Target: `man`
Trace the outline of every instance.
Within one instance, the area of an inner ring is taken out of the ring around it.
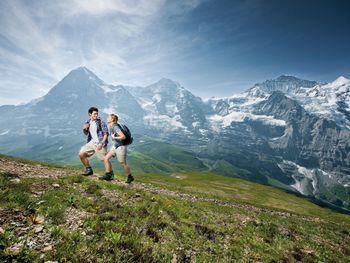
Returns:
[[[87,143],[80,149],[79,156],[81,161],[85,167],[85,171],[82,175],[86,176],[94,174],[90,164],[88,158],[92,156],[95,152],[98,159],[103,160],[107,150],[106,151],[108,140],[108,129],[106,123],[101,120],[98,116],[98,109],[95,107],[91,107],[88,111],[89,116],[89,120],[83,125],[83,132],[87,137]]]
[[[111,137],[114,143],[113,147],[109,151],[104,157],[104,163],[106,172],[104,176],[103,176],[98,179],[107,180],[114,180],[114,175],[111,164],[110,159],[113,157],[117,158],[118,161],[121,165],[125,171],[128,176],[126,182],[129,184],[134,181],[134,177],[132,176],[131,171],[126,161],[127,150],[127,146],[122,144],[126,137],[124,133],[123,133],[118,124],[118,116],[114,114],[109,114],[107,122],[108,121]]]

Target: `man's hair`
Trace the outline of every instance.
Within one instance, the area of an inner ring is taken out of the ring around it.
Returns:
[[[89,114],[91,114],[95,111],[98,112],[98,109],[95,107],[90,107],[88,111]]]

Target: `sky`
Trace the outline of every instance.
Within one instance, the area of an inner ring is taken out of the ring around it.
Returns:
[[[350,77],[350,1],[344,0],[205,0],[105,0],[101,1],[71,0],[52,1],[40,0],[0,0],[0,105],[26,103],[45,94],[66,75],[72,70],[81,66],[87,67],[108,84],[142,86],[147,86],[164,77],[177,81],[184,87],[202,98],[230,96],[243,91],[256,83],[275,78],[283,74],[296,76],[305,79],[329,82],[340,76]]]

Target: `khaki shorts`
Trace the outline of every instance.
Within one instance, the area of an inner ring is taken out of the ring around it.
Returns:
[[[116,149],[114,145],[109,151],[112,155],[112,157],[116,157],[118,161],[118,162],[122,163],[126,163],[127,147],[125,146],[120,146],[117,148]]]
[[[100,150],[97,150],[97,144],[93,143],[94,142],[90,142],[86,144],[80,149],[80,153],[85,153],[90,157],[95,153],[96,153],[96,157],[100,160],[104,160],[103,159],[107,152],[106,147],[104,147]]]

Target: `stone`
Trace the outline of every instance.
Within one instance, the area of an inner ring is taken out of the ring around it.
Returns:
[[[35,227],[34,230],[35,233],[39,233],[43,231],[44,227],[41,225],[39,225]]]
[[[15,179],[11,179],[10,182],[17,184],[21,182],[22,181],[18,178],[13,178]]]
[[[18,255],[21,251],[23,247],[23,244],[19,243],[18,243],[16,244],[15,244],[12,246],[6,249],[6,253],[12,255]]]
[[[48,252],[52,250],[53,249],[52,245],[49,245],[45,247],[40,251],[44,252]]]
[[[0,228],[0,234],[4,234],[5,232],[5,231],[1,226]]]
[[[60,188],[60,185],[56,183],[55,183],[51,185],[55,188]]]

